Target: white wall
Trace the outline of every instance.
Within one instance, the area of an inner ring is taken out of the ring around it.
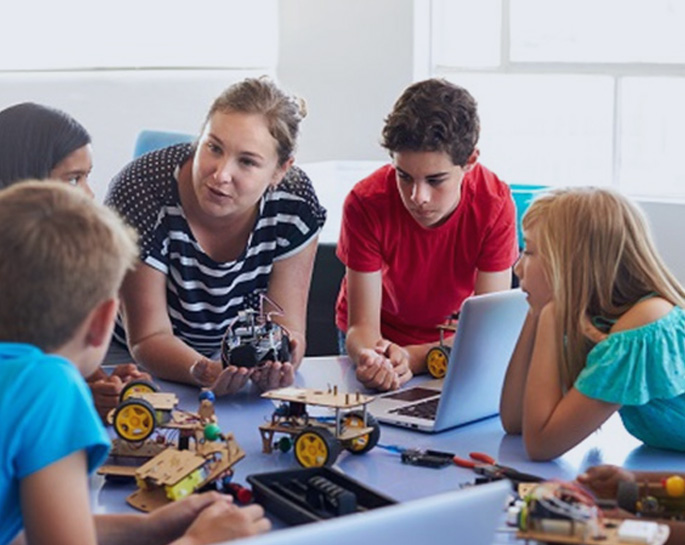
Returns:
[[[313,172],[325,174],[314,181],[318,191],[331,212],[325,235],[329,240],[337,233],[340,214],[340,186],[350,185],[350,170],[360,169],[359,160],[386,160],[388,155],[378,145],[383,119],[402,90],[413,81],[425,78],[430,59],[426,44],[429,35],[430,3],[426,0],[281,0],[279,56],[277,74],[282,84],[307,99],[310,114],[303,124],[297,162],[354,161],[348,165],[317,164]],[[685,230],[685,203],[640,201],[650,221],[659,251],[680,281],[685,283],[685,245],[679,237]],[[507,179],[507,172],[498,172],[503,178]]]
[[[647,215],[658,250],[671,270],[682,284],[685,285],[685,241],[683,237],[685,230],[685,203],[679,202],[663,202],[643,200],[638,202]]]
[[[278,65],[270,65],[266,53],[264,66],[218,70],[109,70],[49,72],[0,72],[0,109],[17,102],[31,100],[62,108],[83,123],[94,137],[95,165],[92,181],[98,197],[102,198],[109,180],[131,157],[135,137],[142,128],[156,128],[187,132],[197,132],[211,100],[227,85],[244,77],[265,74],[276,75],[285,87],[303,96],[308,101],[309,115],[303,124],[297,162],[318,162],[332,160],[386,160],[387,155],[378,144],[383,119],[402,90],[411,82],[426,77],[429,60],[427,48],[430,3],[426,0],[279,0],[279,32],[267,37],[252,33],[259,40],[272,39],[269,47],[278,48]],[[652,225],[657,244],[666,261],[681,281],[685,283],[685,254],[680,233],[685,232],[685,203],[641,202]],[[341,205],[335,177],[313,180],[329,208]],[[331,217],[339,217],[339,210],[334,210]],[[329,231],[334,235],[336,228],[331,224]]]
[[[403,89],[413,81],[414,0],[281,0],[279,54],[277,73],[279,80],[286,88],[307,100],[309,115],[303,123],[297,158],[299,162],[335,160],[370,160],[387,158],[387,154],[378,144],[384,118]]]

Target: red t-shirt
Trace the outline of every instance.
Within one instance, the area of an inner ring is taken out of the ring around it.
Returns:
[[[433,342],[439,339],[438,325],[444,323],[448,315],[459,310],[464,299],[473,294],[477,271],[496,272],[512,267],[518,255],[515,210],[509,187],[483,166],[477,164],[463,177],[460,203],[445,223],[435,228],[426,228],[419,225],[406,209],[399,194],[394,166],[386,165],[355,185],[345,201],[337,255],[347,267],[360,272],[382,271],[381,332],[384,338],[403,346]],[[343,331],[347,331],[347,287],[345,278],[342,283],[336,307],[336,325]]]

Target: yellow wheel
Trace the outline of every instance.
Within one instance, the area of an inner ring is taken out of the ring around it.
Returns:
[[[429,350],[426,357],[426,362],[429,373],[436,378],[443,378],[446,374],[449,357],[449,348],[444,346],[436,346]]]
[[[143,380],[136,380],[128,383],[123,388],[119,398],[120,403],[132,397],[135,397],[135,393],[152,393],[157,392],[161,389],[157,385],[151,382]]]
[[[127,441],[136,442],[144,441],[152,434],[155,428],[155,411],[151,404],[144,400],[132,398],[120,404],[115,411],[113,421],[114,429],[118,436]]]
[[[366,452],[376,446],[380,437],[380,427],[373,415],[367,414],[366,427],[373,427],[372,431],[350,440],[345,443],[345,449],[354,454],[361,454]],[[359,429],[364,427],[363,413],[356,411],[352,411],[342,416],[341,421],[342,429]]]
[[[305,467],[321,467],[333,464],[337,458],[340,452],[340,443],[327,429],[315,427],[307,427],[295,438],[294,445],[294,451],[295,457],[299,464]]]

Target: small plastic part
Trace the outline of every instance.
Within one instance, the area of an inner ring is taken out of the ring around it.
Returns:
[[[454,453],[451,453],[431,450],[407,449],[402,452],[401,457],[403,463],[413,465],[435,468],[441,468],[453,464]]]
[[[210,441],[215,441],[222,438],[221,430],[219,426],[213,423],[205,425],[204,432],[204,438]]]
[[[236,483],[228,483],[226,486],[226,492],[232,496],[242,505],[248,504],[252,501],[253,497],[252,491],[250,489]]]
[[[508,526],[517,527],[519,522],[519,518],[521,510],[521,508],[517,506],[510,506],[507,510],[506,519],[506,523]]]
[[[683,477],[676,475],[666,478],[664,482],[664,487],[668,496],[674,498],[682,497],[685,493],[685,480]]]
[[[282,436],[277,442],[277,446],[278,450],[284,453],[286,453],[290,451],[292,447],[292,439],[288,436]]]
[[[658,531],[658,524],[655,522],[628,519],[622,522],[618,529],[618,536],[620,541],[627,543],[647,544],[652,543]]]
[[[215,402],[215,395],[211,390],[207,389],[203,389],[199,395],[199,401],[208,400],[213,403]]]

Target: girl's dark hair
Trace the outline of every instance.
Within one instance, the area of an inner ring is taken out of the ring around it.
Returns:
[[[25,179],[46,179],[57,164],[74,151],[90,143],[92,138],[83,126],[69,115],[61,110],[38,104],[28,102],[12,106],[0,112],[0,188],[6,187]]]
[[[455,165],[464,166],[473,152],[479,137],[480,125],[476,101],[467,90],[442,79],[429,79],[412,84],[402,94],[386,119],[382,134],[382,145],[391,152],[412,151],[429,151],[446,152]]]

